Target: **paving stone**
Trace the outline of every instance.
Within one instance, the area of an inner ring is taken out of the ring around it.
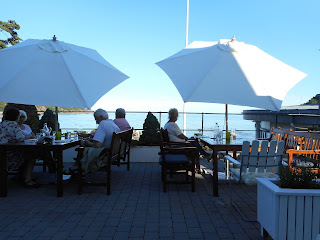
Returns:
[[[135,238],[137,237],[140,238],[138,237],[143,238],[144,236],[144,227],[132,227],[129,235],[131,239],[133,237]]]
[[[101,231],[99,236],[104,237],[113,237],[116,231],[116,227],[105,226]]]
[[[76,185],[71,182],[64,184],[64,194],[63,198],[56,198],[56,185],[45,185],[41,188],[28,191],[18,186],[10,179],[8,183],[9,189],[8,198],[0,198],[0,239],[42,239],[152,239],[245,239],[260,240],[260,225],[256,223],[245,223],[229,202],[229,188],[227,183],[219,180],[219,189],[220,197],[212,197],[212,180],[210,176],[196,174],[196,193],[191,193],[189,185],[181,185],[169,184],[167,193],[163,193],[160,173],[161,167],[157,164],[144,164],[133,163],[129,172],[123,166],[112,168],[112,194],[106,197],[105,188],[86,186],[82,195],[77,194]],[[246,204],[241,205],[245,213],[256,216],[256,188],[249,187],[243,184],[239,184],[234,198]],[[35,174],[43,174],[41,168],[36,168]],[[106,176],[97,173],[97,178]],[[212,167],[212,163],[208,163],[208,168]]]

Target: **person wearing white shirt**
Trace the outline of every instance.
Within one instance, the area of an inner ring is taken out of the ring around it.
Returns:
[[[97,125],[98,123],[99,125],[95,134],[93,138],[93,140],[85,140],[84,142],[84,146],[99,148],[102,147],[109,148],[111,143],[112,137],[114,132],[120,132],[120,128],[110,119],[109,118],[108,114],[104,109],[99,109],[94,112],[94,117],[96,121]]]
[[[190,139],[184,135],[179,127],[176,123],[177,120],[179,115],[177,109],[175,108],[171,108],[168,113],[169,117],[169,121],[165,124],[164,129],[167,129],[170,142],[185,142],[189,140],[190,140],[190,142],[193,146],[197,147],[198,152],[206,159],[209,160],[213,157],[212,156],[203,150],[198,141],[194,139]],[[199,157],[197,157],[197,167],[200,171]]]

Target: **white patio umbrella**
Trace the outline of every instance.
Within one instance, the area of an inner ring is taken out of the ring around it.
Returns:
[[[211,42],[195,41],[179,52],[161,61],[156,63],[170,78],[179,92],[184,102],[195,102],[218,103],[230,104],[255,107],[279,111],[283,100],[288,91],[298,82],[308,75],[280,61],[261,50],[255,46],[236,41],[235,37],[231,40],[222,39],[218,42]],[[226,120],[227,122],[227,104],[226,106]],[[226,130],[228,130],[228,124],[226,123]]]
[[[42,40],[30,39],[5,49],[0,50],[0,101],[15,103],[37,105],[69,107],[90,108],[105,94],[123,81],[128,77],[110,64],[95,50],[70,44],[56,40],[55,35],[53,40]]]

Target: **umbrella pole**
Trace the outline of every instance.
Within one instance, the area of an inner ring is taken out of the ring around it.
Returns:
[[[185,136],[186,134],[186,104],[184,101],[183,106],[183,117],[184,115],[183,122],[183,132]]]
[[[55,116],[56,114],[55,123],[55,129],[56,133],[59,131],[58,126],[58,108],[56,105],[55,110]]]
[[[226,104],[225,107],[225,112],[226,126],[226,138],[227,140],[228,126],[228,104]]]

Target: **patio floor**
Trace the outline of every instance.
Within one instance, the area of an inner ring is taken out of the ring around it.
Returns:
[[[69,181],[64,184],[64,195],[61,199],[56,197],[56,189],[54,184],[43,185],[38,189],[25,189],[10,177],[8,196],[0,199],[0,239],[153,239],[253,239],[257,240],[263,239],[260,235],[260,223],[245,223],[229,203],[229,184],[225,181],[219,181],[219,189],[220,197],[212,197],[212,180],[210,174],[196,175],[196,192],[192,194],[190,185],[169,185],[167,193],[163,193],[160,175],[160,166],[156,163],[131,163],[131,170],[127,172],[126,167],[112,166],[112,182],[111,195],[107,197],[105,187],[84,187],[82,195],[77,195],[75,182]],[[235,191],[234,198],[241,203],[241,207],[248,216],[256,217],[256,186],[233,185]],[[201,164],[210,172],[212,164],[202,160]],[[42,176],[39,166],[35,175]]]

